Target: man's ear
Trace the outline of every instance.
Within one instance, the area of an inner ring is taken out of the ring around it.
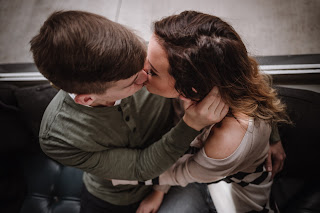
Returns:
[[[75,102],[82,105],[89,106],[93,103],[95,99],[93,95],[91,94],[78,94],[80,95],[76,95],[74,99]]]

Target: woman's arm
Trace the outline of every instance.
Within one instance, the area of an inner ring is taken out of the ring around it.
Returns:
[[[234,118],[229,118],[224,120],[221,126],[213,128],[203,148],[195,154],[187,154],[182,157],[168,170],[157,178],[143,182],[139,182],[139,184],[143,184],[150,185],[154,184],[167,185],[179,185],[184,186],[192,182],[210,183],[221,179],[230,174],[233,168],[230,166],[222,165],[220,160],[230,156],[237,148],[240,144],[245,133],[244,129],[232,120]],[[111,180],[114,185],[123,184],[138,184],[138,181]]]
[[[239,146],[246,132],[246,127],[248,126],[248,122],[244,122],[240,123],[231,117],[226,117],[219,126],[215,126],[212,128],[203,148],[197,153],[193,155],[185,155],[181,158],[168,170],[159,176],[159,184],[180,185],[184,186],[191,182],[210,183],[221,179],[230,174],[237,163],[222,161],[234,153]]]

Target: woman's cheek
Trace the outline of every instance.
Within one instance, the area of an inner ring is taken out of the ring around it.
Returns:
[[[152,93],[156,93],[155,92],[154,82],[150,81],[148,81],[146,85],[147,90]]]
[[[152,79],[153,79],[151,75],[148,74],[147,79],[148,82],[152,81]]]

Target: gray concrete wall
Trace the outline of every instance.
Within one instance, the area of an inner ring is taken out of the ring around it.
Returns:
[[[160,18],[166,16],[186,10],[196,10],[219,16],[233,25],[234,27],[242,37],[249,51],[253,55],[280,55],[303,54],[320,54],[320,0],[90,0],[0,0],[0,45],[1,49],[0,56],[0,63],[9,63],[32,62],[32,58],[29,50],[29,40],[38,32],[40,27],[47,17],[55,10],[83,10],[99,14],[135,29],[144,39],[148,40],[151,34],[150,30],[151,22]]]

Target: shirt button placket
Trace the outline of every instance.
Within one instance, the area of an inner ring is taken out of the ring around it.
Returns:
[[[128,114],[126,117],[125,115],[125,120],[127,123],[132,132],[135,133],[136,131],[136,127],[134,126],[136,126],[134,122],[134,120],[130,119],[130,117]]]
[[[131,141],[134,143],[140,142],[141,140],[139,132],[137,130],[135,121],[132,116],[131,113],[132,113],[128,105],[126,104],[124,104],[122,108],[122,115],[124,120],[127,124],[132,133]],[[132,145],[134,145],[133,143]]]

